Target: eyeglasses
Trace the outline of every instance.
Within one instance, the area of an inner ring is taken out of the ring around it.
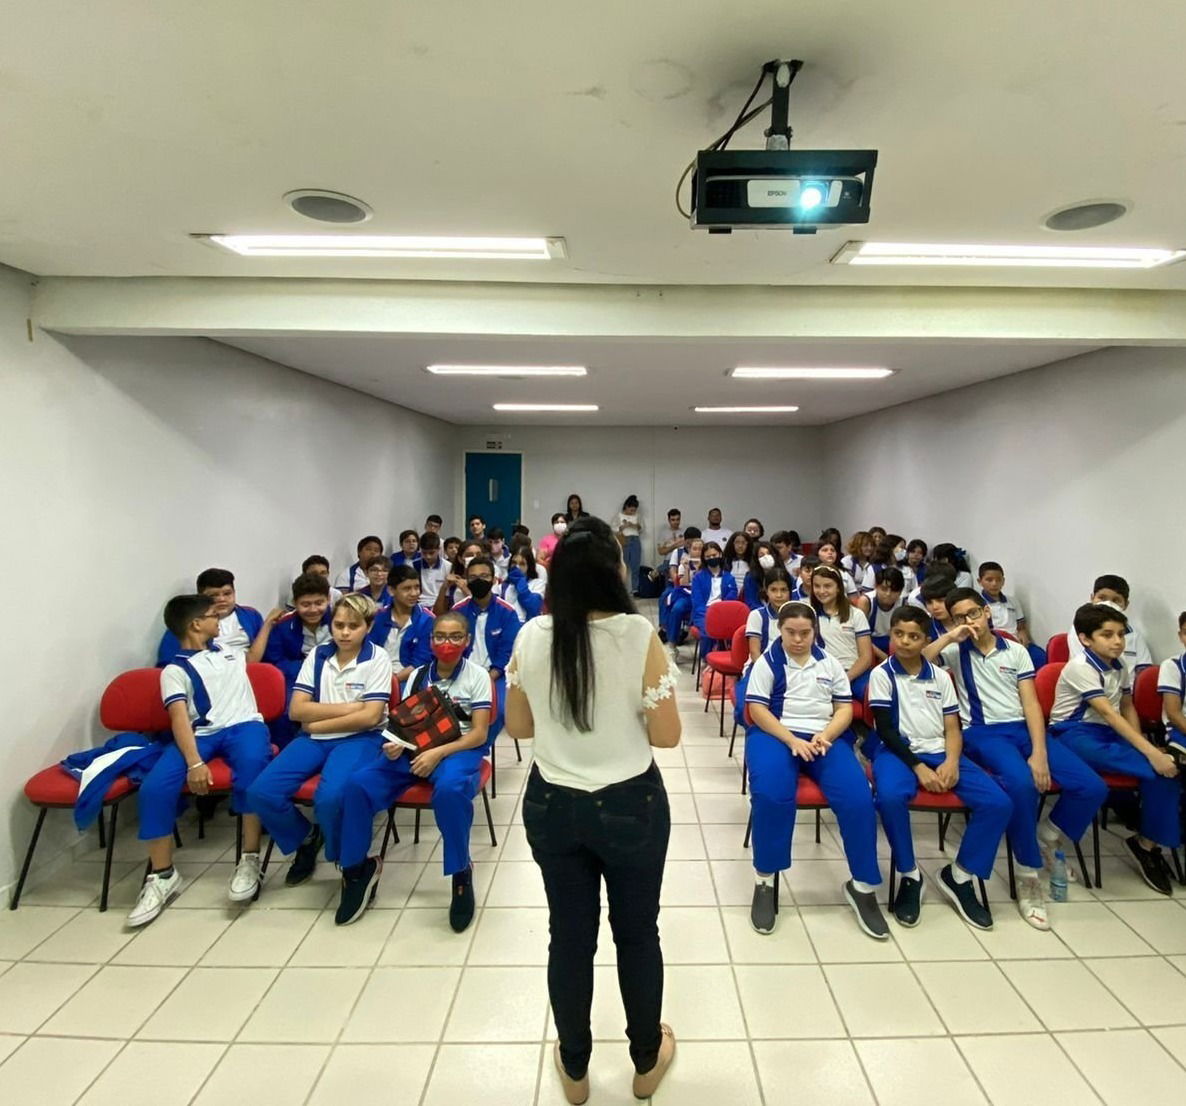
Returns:
[[[432,638],[432,642],[436,644],[464,644],[467,639],[468,634],[459,632],[450,634],[437,633],[433,633]]]
[[[958,625],[963,624],[970,624],[979,620],[985,612],[986,608],[978,608],[974,611],[965,613],[963,615],[951,613],[950,616],[953,622]]]

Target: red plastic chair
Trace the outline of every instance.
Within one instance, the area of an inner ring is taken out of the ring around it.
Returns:
[[[1054,634],[1048,641],[1046,650],[1049,663],[1064,663],[1070,660],[1070,653],[1067,633]]]
[[[1159,679],[1159,669],[1157,665],[1143,668],[1138,674],[1133,686],[1133,704],[1145,732],[1156,737],[1163,737],[1165,730],[1162,718],[1163,712],[1162,696],[1157,690]]]
[[[1065,661],[1050,661],[1036,672],[1034,682],[1035,692],[1044,717],[1048,722],[1054,702],[1058,679],[1066,663]]]
[[[703,635],[696,631],[696,638],[704,637],[717,646],[718,650],[726,654],[729,650],[721,647],[731,642],[734,634],[739,626],[744,626],[749,614],[748,605],[738,600],[722,600],[708,606],[705,613],[705,629]],[[698,675],[700,662],[706,660],[707,654],[702,654],[698,646],[695,659],[694,677]],[[705,698],[705,711],[707,712],[711,691],[707,691]]]
[[[105,728],[114,732],[152,733],[169,730],[170,722],[160,696],[160,671],[154,668],[141,668],[119,674],[105,689],[99,705],[100,721]],[[28,800],[40,809],[18,879],[10,901],[10,909],[17,909],[47,813],[49,809],[72,809],[78,797],[79,783],[55,764],[40,771],[27,781],[24,791]],[[119,806],[137,787],[122,775],[115,780],[105,795],[98,819],[100,845],[106,849],[99,907],[101,912],[107,909],[116,825]],[[110,824],[105,826],[103,811],[110,808]]]
[[[726,686],[731,676],[734,681],[740,677],[749,658],[748,641],[746,637],[746,629],[744,621],[732,634],[730,649],[711,651],[705,656],[704,661],[709,670],[709,684],[705,702],[705,712],[713,694],[713,688],[716,677],[720,675],[720,718],[719,735],[724,737],[724,721],[726,694]]]
[[[798,778],[796,797],[796,805],[798,809],[815,810],[815,840],[817,844],[821,842],[821,811],[828,808],[827,800],[816,783],[802,773]],[[743,838],[743,848],[749,848],[752,830],[752,809]],[[774,889],[775,893],[775,912],[778,913],[779,907],[780,873],[775,873]]]

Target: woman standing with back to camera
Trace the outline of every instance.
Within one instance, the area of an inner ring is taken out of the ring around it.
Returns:
[[[577,1105],[588,1099],[594,957],[600,921],[600,886],[605,881],[631,1056],[635,1067],[633,1094],[643,1099],[654,1092],[674,1057],[675,1041],[670,1027],[661,1023],[663,964],[658,931],[659,897],[670,831],[668,798],[651,750],[677,746],[682,731],[675,698],[676,673],[650,622],[636,612],[625,585],[625,571],[618,542],[605,521],[587,516],[574,521],[555,549],[548,579],[547,605],[552,614],[532,620],[520,631],[507,672],[506,727],[516,739],[535,739],[535,758],[524,796],[523,820],[529,845],[543,876],[550,914],[548,989],[558,1037],[555,1060],[567,1100]]]

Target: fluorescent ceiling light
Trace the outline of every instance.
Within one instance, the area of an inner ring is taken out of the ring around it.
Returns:
[[[456,365],[434,364],[426,366],[426,370],[429,374],[448,376],[536,377],[552,376],[571,377],[582,377],[587,375],[587,369],[582,366],[502,365]]]
[[[742,379],[879,379],[892,375],[892,369],[877,367],[769,367],[739,366],[730,371],[732,377]]]
[[[599,404],[559,404],[537,403],[496,403],[492,405],[495,411],[506,412],[595,412],[599,410]]]
[[[692,409],[697,413],[793,413],[799,410],[798,406],[781,405],[783,406],[697,406]]]
[[[1099,269],[1148,269],[1179,260],[1186,255],[1186,250],[1092,246],[1051,246],[848,242],[832,259],[833,264],[921,266],[1094,268]]]
[[[352,257],[375,258],[441,258],[509,260],[547,260],[565,257],[563,238],[523,238],[367,235],[351,234],[280,234],[232,235],[214,234],[193,236],[241,256],[250,257]]]

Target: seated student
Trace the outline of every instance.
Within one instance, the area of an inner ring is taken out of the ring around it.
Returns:
[[[1029,633],[1025,613],[1016,597],[1010,597],[1003,592],[1005,577],[1004,570],[997,561],[985,561],[980,563],[978,570],[978,582],[981,595],[987,605],[992,621],[993,629],[1006,632],[1014,637],[1024,646],[1029,646],[1032,640]]]
[[[510,659],[515,639],[522,625],[513,608],[493,594],[495,581],[493,564],[488,556],[477,556],[465,568],[465,584],[469,596],[457,603],[453,610],[467,618],[471,639],[464,656],[489,672],[498,706],[490,722],[488,743],[494,743],[502,729],[505,679],[505,669]]]
[[[1181,767],[1186,759],[1186,713],[1182,707],[1186,698],[1186,652],[1176,657],[1161,662],[1158,681],[1158,692],[1162,695],[1163,711],[1163,721],[1167,730],[1167,748],[1175,756]],[[1186,611],[1178,615],[1178,636],[1181,643],[1186,647]]]
[[[879,526],[870,526],[867,530],[870,539],[875,547],[887,537],[887,531],[883,528]]]
[[[839,552],[839,546],[830,540],[823,540],[823,536],[817,547],[816,554],[823,565],[835,568],[842,578],[842,592],[866,614],[868,609],[868,600],[863,596],[859,587],[850,574],[840,563]]]
[[[745,577],[748,575],[753,558],[754,540],[742,530],[731,535],[727,541],[717,543],[722,555],[724,571],[733,577],[739,595],[744,585]],[[712,539],[705,538],[706,543]]]
[[[760,520],[756,518],[751,518],[746,520],[742,529],[752,540],[756,541],[764,537],[764,527]]]
[[[509,555],[509,567],[505,579],[498,587],[499,597],[513,608],[523,624],[542,613],[547,581],[546,572],[538,568],[528,539],[513,545]]]
[[[891,534],[884,537],[876,546],[870,566],[873,570],[874,588],[876,584],[876,573],[884,568],[896,568],[903,574],[903,591],[910,592],[918,585],[914,572],[905,561],[905,539],[898,535]]]
[[[369,856],[375,815],[388,809],[410,786],[425,778],[433,785],[431,802],[435,821],[442,834],[444,874],[453,878],[448,922],[455,932],[463,932],[473,920],[475,908],[472,865],[469,850],[474,798],[478,794],[480,765],[486,750],[492,700],[490,676],[482,666],[462,656],[471,643],[466,617],[457,611],[438,616],[430,631],[432,660],[414,669],[403,685],[404,698],[431,684],[451,698],[462,726],[459,740],[413,755],[395,742],[386,742],[379,753],[348,776],[343,792],[340,860],[343,887],[335,919],[337,925],[349,924],[360,918],[374,898],[382,868],[381,857]]]
[[[890,932],[876,901],[876,888],[881,882],[877,853],[877,818],[869,783],[854,751],[855,736],[851,730],[853,695],[841,664],[815,643],[816,616],[808,604],[788,602],[778,612],[779,635],[752,666],[744,699],[752,721],[746,732],[746,764],[750,778],[755,886],[751,907],[751,925],[758,933],[771,934],[776,923],[775,875],[790,868],[799,772],[805,773],[819,785],[837,819],[851,876],[842,888],[862,930],[874,939],[887,940]]]
[[[390,560],[385,556],[380,555],[369,560],[366,565],[367,585],[358,592],[373,600],[377,607],[381,607],[390,602],[390,596],[387,590],[387,579],[392,565]]]
[[[973,587],[973,579],[965,551],[950,543],[939,543],[934,547],[931,557],[931,567],[941,564],[949,564],[955,571],[955,587]]]
[[[750,611],[746,624],[746,636],[750,665],[766,650],[777,635],[777,618],[782,606],[791,601],[792,582],[790,575],[783,565],[777,564],[765,570],[761,593],[763,602],[761,606]],[[739,694],[738,703],[743,699]]]
[[[483,517],[477,514],[472,514],[467,520],[467,524],[470,540],[486,541],[486,523]]]
[[[379,537],[369,534],[358,541],[357,548],[357,560],[340,573],[333,583],[343,592],[363,591],[367,586],[366,566],[372,558],[383,554],[383,543]]]
[[[913,572],[916,578],[916,587],[924,582],[928,569],[926,560],[928,552],[928,544],[921,539],[917,538],[911,540],[906,547],[906,555],[905,566]]]
[[[792,538],[793,532],[785,530],[780,530],[773,533],[770,542],[779,561],[793,577],[797,574],[801,556],[796,553]]]
[[[392,688],[392,664],[386,652],[366,639],[378,609],[369,597],[355,593],[346,595],[332,608],[332,641],[309,652],[295,682],[288,714],[303,730],[272,762],[248,788],[248,802],[283,854],[295,854],[284,880],[287,886],[297,886],[311,877],[323,842],[327,861],[338,861],[342,788],[351,771],[370,760],[384,742],[382,733]],[[305,782],[319,773],[321,778],[313,798],[316,824],[312,825],[291,799]]]
[[[482,541],[470,540],[461,544],[447,572],[443,587],[439,593],[432,609],[433,615],[439,615],[451,609],[469,593],[465,581],[465,568],[474,558],[485,555],[485,547]]]
[[[900,880],[892,912],[902,926],[918,924],[924,888],[921,870],[916,866],[909,808],[920,787],[935,794],[954,790],[971,812],[955,862],[942,867],[937,885],[965,921],[977,928],[992,929],[991,910],[978,900],[972,877],[988,879],[1013,806],[1008,797],[986,773],[963,754],[955,688],[947,675],[921,655],[928,641],[928,616],[916,606],[901,606],[891,617],[891,636],[895,654],[874,669],[869,681],[869,702],[874,714],[876,731],[867,739],[863,750],[872,760],[876,802]]]
[[[714,642],[709,638],[706,628],[706,618],[708,607],[723,600],[736,600],[739,595],[734,575],[725,570],[725,563],[720,546],[714,542],[703,543],[703,565],[692,578],[691,589],[691,621],[700,633],[699,646],[702,657],[714,648]]]
[[[420,575],[412,565],[393,566],[389,572],[387,581],[389,604],[380,608],[375,617],[367,639],[386,651],[391,661],[393,675],[402,683],[409,678],[415,668],[427,663],[431,658],[431,640],[432,614],[420,605],[421,592]]]
[[[424,533],[432,533],[439,536],[443,524],[443,520],[441,516],[437,514],[431,514],[426,517],[423,530]]]
[[[567,531],[568,523],[563,512],[556,512],[551,517],[551,532],[542,537],[537,547],[537,562],[547,568],[557,544]]]
[[[408,564],[419,569],[419,536],[414,529],[404,529],[399,536],[399,551],[390,558],[392,567]]]
[[[764,602],[762,595],[764,574],[781,563],[775,556],[772,544],[763,540],[759,540],[754,543],[750,568],[739,587],[740,597],[747,605],[751,611],[760,608]]]
[[[841,560],[841,566],[849,573],[862,595],[866,595],[874,589],[873,579],[874,571],[872,564],[873,556],[876,550],[876,544],[867,531],[857,531],[850,538],[845,556]]]
[[[228,887],[231,902],[250,901],[260,886],[260,823],[249,797],[249,787],[268,764],[271,753],[268,731],[257,708],[243,653],[225,650],[215,642],[220,623],[214,600],[204,595],[184,595],[172,597],[165,606],[164,621],[178,648],[161,669],[161,697],[170,718],[172,741],[142,781],[139,791],[139,839],[147,844],[149,870],[126,924],[135,928],[151,922],[181,889],[183,880],[172,864],[173,831],[183,787],[196,796],[207,795],[212,779],[206,760],[220,755],[232,766],[234,785],[232,807],[243,815],[243,850]]]
[[[1096,578],[1089,603],[1106,605],[1124,614],[1127,630],[1123,652],[1121,659],[1134,682],[1141,669],[1152,666],[1153,660],[1149,647],[1143,635],[1127,613],[1130,596],[1129,586],[1125,578],[1114,574],[1106,574]],[[1073,625],[1066,637],[1071,659],[1084,655],[1084,647]]]
[[[700,537],[686,538],[687,544],[685,550],[678,550],[671,555],[676,558],[680,553],[684,554],[672,570],[673,577],[671,583],[660,598],[659,611],[661,626],[658,632],[661,641],[676,646],[683,645],[688,633],[686,627],[690,620],[692,612],[692,581],[702,566],[704,543]],[[698,533],[695,527],[689,527],[685,534],[689,532]]]
[[[452,564],[457,558],[462,542],[460,538],[451,535],[443,540],[441,548],[442,556],[447,564]]]
[[[1176,849],[1181,843],[1179,812],[1181,785],[1177,763],[1170,754],[1156,747],[1142,734],[1131,696],[1131,676],[1122,661],[1125,649],[1126,619],[1113,605],[1099,603],[1082,605],[1075,613],[1074,628],[1083,651],[1067,663],[1060,674],[1050,718],[1050,734],[1073,751],[1098,772],[1118,772],[1136,777],[1140,782],[1140,833],[1128,837],[1126,843],[1148,885],[1163,895],[1172,895],[1171,873],[1161,848]]]
[[[902,603],[902,595],[905,583],[901,569],[884,565],[875,572],[875,585],[871,600],[869,622],[874,663],[880,663],[888,658],[890,641],[890,622],[893,613]]]
[[[224,653],[247,654],[262,628],[263,618],[256,609],[237,604],[234,575],[227,569],[209,568],[200,573],[196,580],[196,592],[212,600],[214,615],[220,620],[215,642]],[[164,667],[180,651],[181,645],[173,630],[166,628],[158,647],[156,667]]]
[[[329,584],[330,568],[330,562],[324,556],[315,554],[308,557],[302,562],[300,575],[311,574],[323,576]],[[331,606],[341,598],[342,592],[330,584],[329,589],[329,601]]]
[[[945,574],[932,573],[921,587],[921,597],[926,611],[931,618],[930,637],[933,642],[955,627],[945,602],[950,591],[954,590],[950,578]]]
[[[955,569],[947,563],[939,563],[931,566],[924,581],[906,596],[905,603],[926,610],[927,606],[926,600],[923,595],[923,587],[928,583],[932,584],[932,594],[936,596],[945,596],[946,592],[955,589]]]
[[[442,553],[441,540],[437,533],[426,531],[419,539],[419,568],[421,587],[421,603],[426,607],[431,608],[445,583],[448,572],[448,565]]]
[[[1017,863],[1017,908],[1024,921],[1042,931],[1050,928],[1041,879],[1042,869],[1052,864],[1056,849],[1071,854],[1070,842],[1079,842],[1108,793],[1100,777],[1063,743],[1047,741],[1045,722],[1033,685],[1035,670],[1028,652],[1021,644],[995,634],[987,601],[974,589],[954,589],[945,600],[955,627],[923,650],[925,659],[942,663],[954,681],[959,702],[965,755],[990,773],[1011,799],[1012,813],[1007,832]],[[1058,799],[1039,821],[1040,795],[1051,790],[1052,777],[1059,783]]]
[[[527,539],[527,544],[531,545],[530,529],[525,525],[521,523],[516,523],[512,528],[510,541],[512,545],[518,537]]]
[[[820,535],[819,542],[827,542],[834,546],[836,550],[840,550],[842,543],[842,538],[841,533],[838,528],[830,527],[823,530]]]
[[[799,557],[796,583],[793,589],[791,599],[811,603],[811,580],[814,572],[822,563],[819,558],[813,554]]]
[[[812,596],[810,603],[817,615],[820,644],[844,667],[855,699],[862,702],[873,659],[869,622],[864,613],[843,594],[840,573],[832,566],[822,565],[814,570],[811,579]]]
[[[489,555],[495,567],[497,580],[505,579],[509,567],[510,553],[506,546],[504,531],[498,527],[494,527],[488,532],[487,539],[489,547]]]

